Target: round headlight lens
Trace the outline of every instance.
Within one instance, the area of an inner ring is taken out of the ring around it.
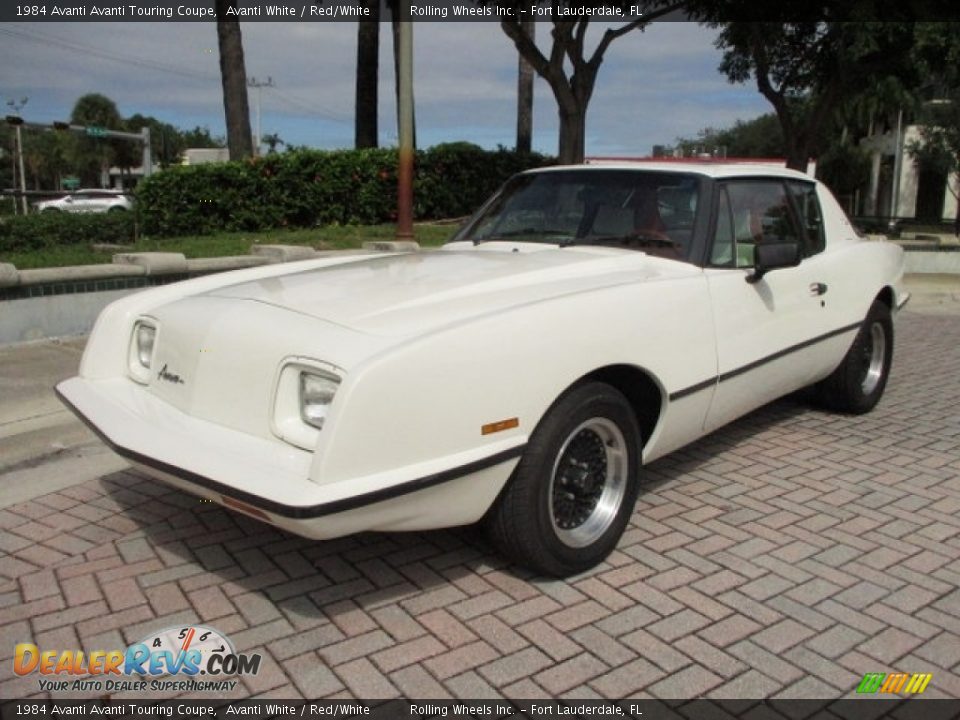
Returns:
[[[332,402],[339,384],[339,380],[333,377],[306,371],[301,371],[300,376],[300,414],[304,422],[318,429],[322,429],[329,407]]]
[[[153,352],[156,334],[156,329],[153,327],[144,323],[138,323],[136,331],[137,359],[143,367],[149,369]]]

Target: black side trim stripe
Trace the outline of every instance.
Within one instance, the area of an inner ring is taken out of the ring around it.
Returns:
[[[670,394],[669,399],[670,401],[674,401],[712,387],[717,383],[717,378],[715,377]]]
[[[834,330],[803,342],[793,345],[740,367],[670,394],[669,400],[674,401],[712,387],[716,384],[726,381],[790,354],[861,327],[862,323],[858,322]]]
[[[285,504],[229,486],[223,483],[185,469],[139,453],[116,443],[103,432],[55,387],[58,398],[114,452],[131,461],[177,477],[186,481],[248,504],[269,513],[291,519],[311,519],[355,509],[442,484],[498,465],[521,456],[525,448],[525,444],[470,463],[379,490],[312,506],[298,506]]]

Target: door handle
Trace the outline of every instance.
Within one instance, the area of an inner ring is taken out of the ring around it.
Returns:
[[[828,286],[824,283],[820,282],[811,283],[810,288],[810,292],[811,296],[821,296],[825,294],[828,290]]]

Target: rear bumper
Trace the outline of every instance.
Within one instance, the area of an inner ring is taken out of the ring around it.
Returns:
[[[194,418],[159,400],[125,378],[93,381],[77,377],[61,382],[55,389],[59,398],[115,452],[159,480],[307,537],[328,538],[368,530],[415,530],[464,524],[478,519],[495,498],[524,449],[523,445],[500,450],[412,477],[406,468],[379,477],[375,487],[365,477],[354,484],[366,490],[350,494],[347,481],[326,485],[309,479],[314,454],[281,443],[267,440]]]

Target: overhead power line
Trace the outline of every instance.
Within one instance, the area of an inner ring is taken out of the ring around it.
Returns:
[[[207,81],[219,81],[219,75],[201,73],[184,68],[116,53],[97,48],[60,37],[38,32],[34,30],[17,27],[0,27],[0,33],[26,41],[47,46],[52,45],[71,52],[94,56],[103,59],[128,65],[132,65],[156,71]]]
[[[309,114],[314,115],[338,122],[352,122],[352,117],[344,113],[335,113],[321,108],[308,102],[279,90],[275,87],[268,88],[271,94],[275,95],[278,99],[299,110],[308,112]]]
[[[47,46],[52,45],[73,53],[89,55],[128,66],[132,65],[155,71],[204,81],[219,82],[220,75],[203,73],[164,63],[142,59],[94,47],[53,35],[21,27],[0,26],[0,34]],[[263,87],[288,106],[311,115],[338,122],[352,122],[352,117],[347,113],[338,113],[325,109],[287,92],[281,91],[274,86]]]

